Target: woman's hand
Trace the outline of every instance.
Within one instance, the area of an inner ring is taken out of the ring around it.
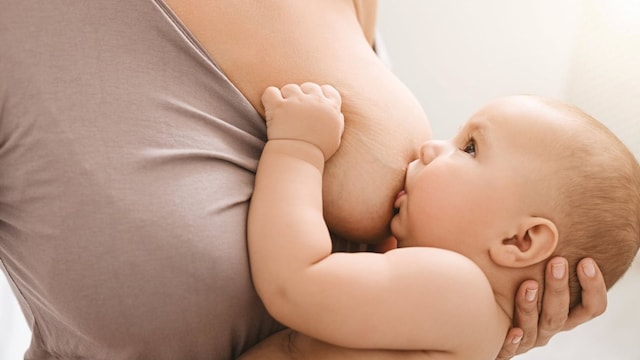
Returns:
[[[549,261],[545,275],[545,282],[544,293],[539,287],[536,281],[530,280],[524,282],[520,287],[516,296],[514,327],[509,330],[497,360],[507,360],[518,354],[526,352],[532,348],[545,345],[553,335],[561,331],[569,330],[600,315],[605,311],[607,303],[607,293],[603,277],[596,264],[592,259],[588,258],[582,260],[576,269],[582,289],[582,302],[569,311],[569,292],[566,259],[558,257]],[[539,293],[543,294],[542,302],[537,301]]]

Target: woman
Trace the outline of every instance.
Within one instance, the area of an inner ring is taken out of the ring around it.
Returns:
[[[266,136],[259,97],[266,86],[308,81],[334,84],[343,95],[346,126],[343,148],[328,166],[325,179],[326,217],[336,236],[351,240],[386,238],[393,197],[402,184],[403,166],[430,131],[424,113],[408,90],[380,63],[372,49],[376,3],[335,0],[265,2],[154,0],[118,3],[97,0],[86,6],[30,0],[3,4],[1,13],[0,120],[0,256],[34,334],[26,359],[71,358],[148,359],[232,359],[281,327],[266,314],[252,288],[246,255],[245,220],[256,164]],[[526,283],[520,290],[522,321],[505,338],[504,359],[519,348],[512,342],[524,332],[519,351],[546,342],[553,333],[589,319],[601,311],[607,299],[601,279],[585,285],[584,307],[567,320],[567,285],[549,278],[539,330],[535,302],[526,302],[524,292],[537,284]],[[378,189],[391,189],[374,197],[358,187],[365,176]]]

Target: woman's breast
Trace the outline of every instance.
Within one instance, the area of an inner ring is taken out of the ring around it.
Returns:
[[[362,87],[355,93],[347,92],[343,99],[343,110],[346,120],[345,131],[340,149],[328,163],[324,176],[324,212],[327,223],[336,235],[349,240],[370,243],[375,243],[390,236],[389,224],[393,213],[393,203],[397,194],[404,186],[405,171],[408,163],[416,158],[418,149],[421,144],[431,138],[431,131],[426,115],[411,92],[391,73],[383,70],[378,72],[370,87]]]

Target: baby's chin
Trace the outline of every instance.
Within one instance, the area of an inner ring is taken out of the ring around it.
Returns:
[[[390,226],[390,230],[391,236],[395,238],[397,245],[397,247],[402,247],[402,245],[404,238],[403,234],[399,231],[398,230],[397,226],[400,226],[396,223],[399,221],[398,215],[398,209],[393,209],[395,210],[395,214],[391,221]]]

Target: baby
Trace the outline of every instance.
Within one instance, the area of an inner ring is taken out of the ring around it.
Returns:
[[[269,312],[285,325],[320,342],[351,349],[373,350],[414,350],[431,359],[495,359],[513,322],[515,289],[527,278],[542,281],[546,260],[556,255],[568,258],[568,268],[552,269],[562,274],[577,267],[578,261],[589,256],[598,263],[608,289],[627,271],[640,245],[640,165],[626,147],[605,127],[573,106],[533,96],[513,96],[494,100],[474,114],[451,141],[428,141],[419,148],[418,158],[407,166],[405,186],[394,201],[397,212],[390,225],[399,248],[382,253],[332,253],[331,238],[322,214],[322,177],[324,164],[339,148],[343,125],[340,94],[331,86],[308,83],[267,89],[262,98],[266,111],[268,140],[260,161],[248,221],[249,254],[255,287]],[[580,302],[580,289],[576,277],[598,271],[591,261],[582,261],[582,272],[570,272],[571,305]],[[362,186],[367,187],[368,179],[362,178]]]

